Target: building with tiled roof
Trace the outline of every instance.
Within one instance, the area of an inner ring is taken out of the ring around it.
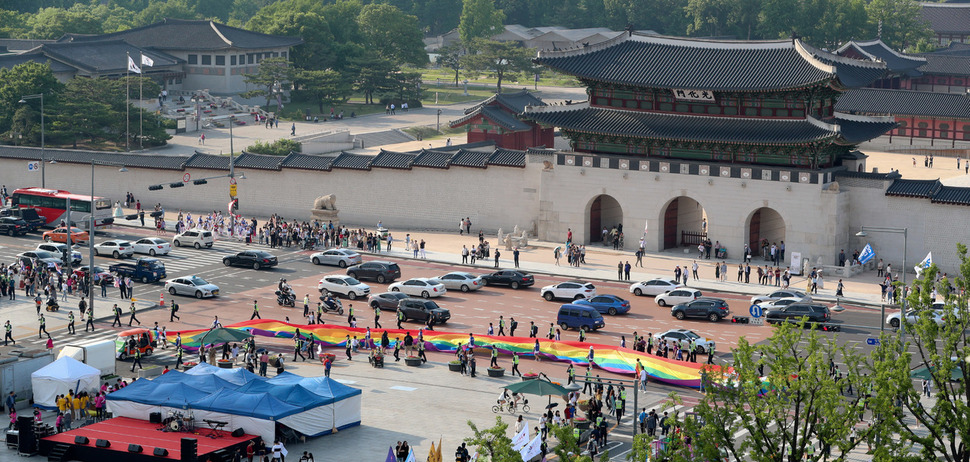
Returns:
[[[886,73],[881,77],[868,86],[875,88],[908,88],[907,83],[913,78],[923,75],[919,68],[927,63],[927,58],[913,55],[907,55],[894,50],[877,38],[873,40],[863,41],[852,41],[848,42],[836,50],[836,54],[856,59],[882,62],[886,64]]]
[[[885,74],[887,67],[882,61],[852,59],[819,50],[796,39],[764,42],[700,40],[629,32],[602,43],[574,50],[540,53],[534,62],[575,77],[588,86],[589,101],[581,104],[527,108],[524,117],[548,126],[559,127],[577,152],[734,163],[781,165],[815,168],[833,166],[856,144],[878,136],[896,126],[890,118],[840,115],[834,108],[839,95],[847,89],[868,85]]]
[[[531,120],[522,119],[521,115],[530,107],[539,107],[547,105],[543,101],[532,93],[524,89],[517,92],[495,94],[484,101],[465,110],[465,116],[449,123],[452,128],[464,127],[467,134],[467,143],[486,141],[494,141],[499,148],[522,150],[532,147],[545,146],[554,146],[554,133],[552,128],[542,126]]]
[[[960,42],[964,43],[970,41],[970,4],[964,3],[945,3],[928,2],[920,4],[922,17],[936,36],[937,43],[945,45],[951,42]]]
[[[919,138],[948,141],[953,145],[958,141],[970,141],[970,97],[964,94],[919,91],[863,88],[848,91],[841,97],[836,106],[837,110],[854,114],[880,116],[893,116],[899,126],[889,132],[889,141],[893,142],[895,137],[906,139]]]

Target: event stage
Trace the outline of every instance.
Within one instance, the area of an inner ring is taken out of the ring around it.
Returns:
[[[102,462],[125,461],[181,460],[181,438],[193,438],[197,440],[197,452],[198,460],[230,460],[224,455],[231,455],[237,448],[241,448],[245,454],[245,447],[257,436],[245,434],[240,437],[233,437],[230,431],[211,430],[201,421],[202,428],[198,428],[193,432],[164,432],[158,429],[163,425],[120,416],[105,421],[43,438],[40,442],[40,454],[46,456],[60,443],[71,445],[70,451],[66,453],[69,458],[84,460],[98,460]],[[137,444],[142,446],[142,453],[129,452],[129,444]],[[110,448],[99,448],[96,444],[99,439],[110,441]],[[156,447],[167,449],[167,456],[153,456]],[[78,436],[88,437],[88,444],[77,444],[74,439]]]

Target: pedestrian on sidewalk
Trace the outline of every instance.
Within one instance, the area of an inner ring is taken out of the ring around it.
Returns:
[[[499,268],[499,264],[500,252],[496,247],[494,259],[495,260],[494,267],[495,268]]]
[[[620,261],[617,266],[618,270],[618,280],[624,280],[623,275],[624,266],[622,261]]]
[[[699,280],[698,271],[699,266],[698,265],[695,259],[692,264],[692,271],[693,277],[695,280]]]
[[[630,280],[631,265],[628,260],[624,266],[624,272],[625,280],[628,281]]]
[[[519,259],[520,251],[518,247],[515,247],[513,251],[513,255],[514,265],[515,268],[519,268]]]
[[[136,314],[137,309],[134,302],[133,301],[130,305],[129,309],[130,313],[129,326],[132,326],[132,322],[137,322],[141,326],[141,322],[137,319]]]
[[[643,267],[642,259],[644,252],[643,248],[641,247],[635,254],[636,259],[635,266],[642,267]]]

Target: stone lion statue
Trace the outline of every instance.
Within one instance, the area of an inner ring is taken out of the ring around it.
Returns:
[[[314,202],[314,209],[319,210],[337,210],[335,206],[336,198],[336,194],[330,194],[324,196],[318,197]]]

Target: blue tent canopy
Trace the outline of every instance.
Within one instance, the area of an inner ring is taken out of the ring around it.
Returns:
[[[224,389],[191,403],[189,407],[191,408],[259,418],[269,420],[277,420],[286,416],[298,413],[304,410],[301,406],[292,405],[282,401],[267,393],[243,393],[228,389]]]
[[[233,384],[238,385],[242,385],[255,380],[266,380],[243,368],[239,368],[225,369],[210,365],[206,363],[201,363],[184,373],[191,376],[198,376],[213,375]]]

